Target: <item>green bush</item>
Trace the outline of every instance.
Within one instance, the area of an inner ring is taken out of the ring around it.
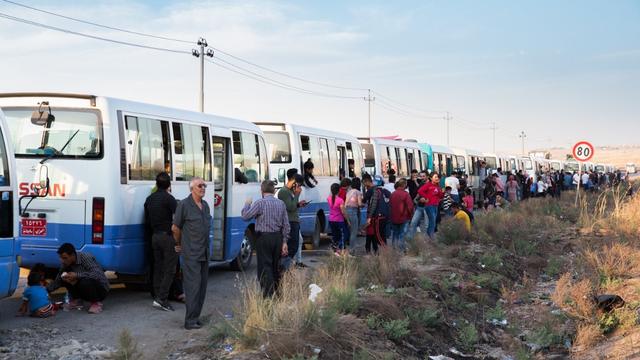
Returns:
[[[442,221],[438,226],[438,240],[447,245],[451,245],[463,242],[469,238],[469,234],[466,229],[462,221],[455,219],[450,218]]]
[[[533,332],[531,336],[530,341],[538,345],[542,348],[548,348],[554,345],[561,344],[563,338],[559,334],[554,331],[553,325],[549,322],[545,322],[538,328]]]
[[[409,319],[403,319],[401,320],[394,320],[388,321],[383,323],[382,326],[386,334],[390,339],[395,340],[400,340],[404,338],[409,335],[410,331],[408,327],[409,327]]]
[[[370,313],[372,314],[367,315],[366,322],[367,326],[371,329],[376,329],[382,326],[383,322],[384,322],[380,316],[376,314]]]
[[[483,273],[476,275],[470,276],[470,279],[478,285],[484,288],[490,289],[492,290],[499,291],[501,287],[504,277],[498,274],[487,272],[488,273]]]
[[[544,273],[548,276],[552,278],[559,276],[562,270],[562,260],[557,257],[553,257],[548,260],[548,261],[547,265],[544,270]]]
[[[333,307],[328,307],[324,309],[320,312],[319,320],[321,328],[329,335],[333,335],[336,333],[337,327],[338,311]]]
[[[212,326],[211,331],[211,337],[212,341],[217,342],[223,341],[227,338],[236,338],[240,336],[240,334],[228,320],[224,319],[220,322],[219,322]]]
[[[498,320],[502,320],[506,319],[506,314],[500,303],[497,303],[495,307],[486,311],[485,316],[486,320],[491,320],[493,319]]]
[[[421,310],[413,309],[408,309],[407,314],[411,320],[427,328],[435,328],[439,326],[442,322],[442,312],[438,309],[432,309],[426,308]]]
[[[426,291],[429,291],[434,289],[434,285],[431,279],[426,277],[420,279],[418,284],[420,288]]]
[[[351,287],[343,290],[337,289],[331,289],[329,293],[329,299],[328,303],[330,307],[334,308],[335,311],[339,313],[343,313],[347,314],[356,312],[360,304],[357,293],[355,289]]]
[[[456,340],[459,346],[465,351],[472,351],[479,340],[479,335],[477,330],[474,324],[465,322],[462,322],[458,330]]]
[[[484,268],[496,271],[499,271],[503,265],[503,261],[501,252],[496,249],[489,253],[482,255],[479,260],[480,263],[485,266]]]

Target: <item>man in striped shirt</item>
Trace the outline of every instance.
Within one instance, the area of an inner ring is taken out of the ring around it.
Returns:
[[[275,186],[272,181],[266,180],[261,183],[262,198],[254,202],[250,199],[247,200],[241,214],[243,219],[247,221],[255,218],[256,244],[257,260],[258,264],[257,271],[258,279],[262,289],[264,297],[271,297],[277,290],[280,278],[279,265],[281,256],[288,255],[287,241],[290,229],[285,203],[274,196],[275,192]]]

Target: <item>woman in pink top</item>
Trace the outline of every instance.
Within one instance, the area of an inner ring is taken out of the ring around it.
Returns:
[[[345,244],[349,238],[349,221],[346,212],[344,200],[340,197],[338,195],[340,191],[340,184],[335,183],[330,186],[331,194],[327,199],[329,207],[329,222],[332,233],[332,249],[337,256],[340,256]]]

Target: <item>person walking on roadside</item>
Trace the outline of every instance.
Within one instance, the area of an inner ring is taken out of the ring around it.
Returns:
[[[289,220],[284,202],[275,197],[275,185],[271,180],[266,180],[261,183],[262,198],[254,202],[250,198],[246,201],[241,213],[242,218],[246,221],[255,219],[255,230],[257,234],[256,244],[257,260],[257,275],[263,294],[265,298],[273,296],[278,290],[280,279],[279,263],[281,257],[288,255],[287,239],[290,232]]]
[[[460,202],[460,194],[459,196],[460,183],[459,176],[457,172],[452,172],[452,174],[445,179],[444,183],[445,187],[450,187],[451,189],[450,195],[454,202]]]
[[[341,186],[337,183],[333,183],[330,188],[331,193],[328,197],[327,200],[329,207],[329,223],[332,233],[332,242],[331,246],[335,255],[340,256],[344,254],[345,245],[349,238],[350,229],[349,229],[350,225],[347,214],[344,200],[339,195]]]
[[[173,221],[172,231],[177,251],[182,253],[183,286],[184,290],[186,307],[184,328],[189,330],[202,328],[203,323],[199,320],[204,303],[207,289],[209,269],[209,236],[212,219],[209,205],[204,199],[207,186],[202,178],[194,176],[189,183],[190,195],[178,203]]]
[[[152,305],[160,310],[169,311],[174,311],[174,309],[168,301],[170,289],[175,277],[179,256],[176,250],[176,246],[171,229],[173,218],[177,205],[176,199],[169,193],[170,183],[170,176],[165,172],[160,172],[156,178],[156,186],[157,190],[147,197],[144,205],[145,221],[149,226],[152,232],[152,241],[151,243],[153,255],[153,285],[155,298]]]
[[[386,246],[386,224],[389,213],[389,206],[388,202],[391,194],[387,190],[383,188],[383,180],[380,175],[376,175],[374,180],[369,174],[362,177],[364,185],[367,190],[364,196],[364,201],[367,205],[366,239],[365,248],[366,253],[370,254],[372,247],[375,254],[377,254],[379,246]]]
[[[351,254],[354,255],[358,235],[358,231],[360,228],[360,210],[363,206],[360,178],[354,177],[351,181],[351,187],[347,193],[345,206],[347,211],[347,217],[351,225],[348,248]]]
[[[412,218],[414,205],[410,194],[406,191],[407,181],[404,179],[400,179],[395,184],[395,191],[391,194],[389,202],[390,212],[392,246],[403,253],[406,251],[405,240],[407,225]]]
[[[428,225],[427,234],[432,239],[435,232],[436,220],[438,213],[438,208],[440,201],[444,195],[442,190],[439,185],[439,175],[435,172],[431,174],[429,179],[430,181],[425,184],[417,191],[421,198],[419,201],[423,204],[429,221]]]
[[[296,180],[298,173],[297,169],[293,168],[287,171],[287,184],[278,191],[277,198],[283,202],[286,208],[290,229],[287,242],[288,251],[288,255],[290,259],[294,258],[298,252],[300,227],[299,209],[307,205],[307,201],[300,201],[299,199],[302,188],[302,184],[297,182]]]
[[[508,201],[512,202],[516,202],[518,199],[518,189],[519,187],[518,182],[514,176],[510,175],[506,185],[507,195]]]

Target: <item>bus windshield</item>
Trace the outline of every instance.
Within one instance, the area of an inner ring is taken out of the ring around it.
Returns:
[[[31,121],[32,108],[5,108],[3,110],[6,116],[12,139],[15,153],[17,157],[46,157],[53,156],[67,158],[96,158],[102,156],[102,130],[97,111],[80,109],[51,110],[56,119],[47,125],[35,125]]]
[[[291,150],[290,145],[289,134],[285,132],[264,132],[264,136],[267,144],[268,144],[268,155],[270,163],[290,163],[292,159],[291,158]]]

